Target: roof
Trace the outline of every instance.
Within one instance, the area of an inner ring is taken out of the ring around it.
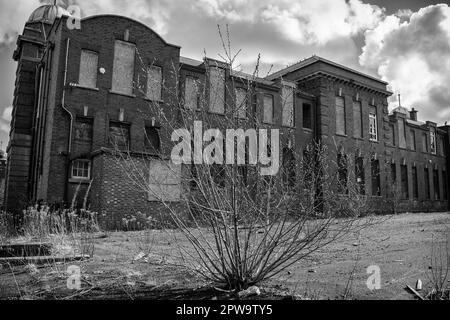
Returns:
[[[274,73],[265,78],[268,80],[274,80],[297,70],[313,64],[318,62],[322,62],[339,68],[361,76],[368,78],[383,84],[388,85],[388,83],[377,78],[363,73],[342,65],[334,62],[330,60],[315,55],[310,57],[288,67]]]
[[[240,78],[247,80],[255,81],[255,82],[267,85],[272,85],[275,84],[271,81],[263,78],[257,77],[254,75],[246,73],[241,71],[237,71],[233,70],[232,75],[232,76]],[[181,56],[180,59],[180,63],[194,67],[200,67],[204,65],[204,61],[197,60]],[[214,59],[209,59],[212,60]]]
[[[64,9],[60,6],[47,4],[39,7],[33,11],[28,20],[27,23],[40,23],[53,24],[56,18],[62,17],[64,15],[69,15],[69,12]]]

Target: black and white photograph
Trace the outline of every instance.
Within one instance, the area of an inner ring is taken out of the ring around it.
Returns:
[[[53,0],[0,0],[0,303],[8,301],[140,301],[170,303],[160,310],[168,318],[191,319],[261,319],[280,316],[285,307],[294,310],[311,301],[448,301],[450,297],[450,3],[430,0]]]

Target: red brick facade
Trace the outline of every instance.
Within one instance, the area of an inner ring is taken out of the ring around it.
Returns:
[[[160,36],[146,26],[125,17],[103,15],[83,19],[81,30],[68,30],[65,16],[47,27],[47,43],[36,34],[26,36],[28,30],[19,42],[15,58],[19,62],[9,154],[5,205],[10,211],[18,210],[25,205],[41,200],[51,204],[69,204],[76,194],[78,203],[82,203],[87,191],[91,209],[98,212],[109,229],[120,228],[122,217],[139,211],[149,215],[164,214],[163,206],[149,201],[146,192],[137,186],[127,177],[126,158],[130,156],[144,174],[152,155],[145,148],[145,127],[158,127],[160,133],[162,154],[168,157],[174,144],[170,141],[170,128],[159,127],[163,116],[167,116],[167,105],[176,102],[183,93],[186,76],[195,76],[203,85],[208,82],[206,68],[213,60],[196,61],[180,57],[180,47],[166,43]],[[264,95],[269,94],[274,97],[274,126],[281,129],[281,146],[291,145],[300,154],[306,145],[313,140],[319,140],[330,146],[352,154],[358,150],[367,163],[374,157],[385,164],[408,165],[409,196],[400,203],[403,210],[418,211],[447,210],[449,203],[444,191],[444,182],[448,180],[450,127],[436,128],[435,124],[407,123],[407,127],[418,131],[416,151],[391,145],[391,128],[403,114],[388,115],[387,99],[391,93],[386,90],[387,84],[315,56],[292,67],[255,82],[255,93],[249,103],[249,112],[261,114]],[[134,44],[136,48],[133,93],[129,95],[113,93],[111,89],[114,59],[114,46],[116,39]],[[164,89],[157,110],[148,107],[149,101],[140,89],[146,86],[146,68],[151,65],[161,67]],[[78,85],[82,50],[94,51],[98,57],[97,88],[85,88]],[[281,79],[296,83],[294,128],[282,127],[281,94]],[[129,131],[130,153],[125,157],[119,157],[110,152],[110,123],[118,123]],[[444,143],[444,151],[436,155],[419,151],[420,134],[430,132],[430,128],[435,128],[436,134]],[[440,175],[440,199],[434,199],[433,182],[430,180],[432,199],[425,199],[422,174],[427,166],[432,173],[436,168]],[[347,135],[336,135],[335,96],[342,96],[345,100]],[[381,169],[381,195],[374,197],[381,212],[390,192],[389,171]],[[363,136],[354,139],[352,105],[357,98],[361,103]],[[369,104],[376,108],[378,117],[378,142],[369,141]],[[72,179],[74,161],[88,162],[89,179]],[[419,197],[413,201],[412,166],[418,168]],[[303,128],[303,104],[311,105],[311,128]],[[366,193],[372,195],[370,165],[365,165]],[[226,74],[227,81],[243,78],[238,74]],[[28,63],[31,49],[33,56],[40,52],[40,58]],[[228,91],[225,99],[235,99]],[[336,151],[330,153],[330,157],[337,157]],[[27,28],[38,28],[32,24]]]

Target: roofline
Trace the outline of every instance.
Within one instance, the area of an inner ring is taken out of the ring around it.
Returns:
[[[274,73],[265,78],[273,80],[282,76],[286,74],[291,73],[299,69],[313,64],[319,62],[323,62],[328,64],[350,72],[381,83],[385,85],[390,84],[378,78],[365,74],[361,72],[345,66],[324,58],[318,56],[314,56],[307,59]]]
[[[148,29],[154,33],[162,40],[164,44],[177,48],[181,49],[181,46],[176,45],[169,43],[161,36],[151,28],[147,25],[142,22],[139,21],[125,16],[113,14],[98,14],[100,15],[95,15],[86,17],[81,19],[81,22],[97,18],[108,17],[112,17],[125,19],[140,25]]]

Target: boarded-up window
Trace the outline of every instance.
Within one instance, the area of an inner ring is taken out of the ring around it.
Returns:
[[[312,124],[312,108],[311,104],[303,104],[303,128],[308,129],[313,129]]]
[[[248,101],[247,94],[248,96],[247,90],[241,88],[237,88],[239,89],[236,89],[236,115],[238,118],[243,119],[247,118],[247,111]]]
[[[153,153],[157,153],[160,151],[161,145],[159,132],[157,128],[153,127],[146,127],[145,130],[145,148],[147,152]]]
[[[199,109],[199,98],[200,100],[199,91],[200,93],[199,83],[198,79],[191,77],[186,77],[185,84],[185,108],[189,110],[195,110]]]
[[[133,44],[122,41],[117,40],[115,43],[114,60],[113,70],[112,87],[113,92],[131,95],[133,94],[134,66],[135,62],[135,47]]]
[[[149,185],[148,200],[155,202],[163,201],[174,202],[181,200],[181,165],[175,165],[169,161],[163,161],[153,160],[150,162],[149,179]]]
[[[210,99],[210,111],[214,113],[221,114],[225,114],[225,70],[217,67],[212,67],[209,69],[210,83],[210,89],[209,93]]]
[[[401,165],[401,193],[402,199],[409,199],[409,195],[408,178],[407,166],[405,165]]]
[[[95,52],[86,50],[82,50],[81,55],[79,75],[79,85],[84,87],[91,88],[97,88],[97,78],[98,58],[98,54]]]
[[[417,171],[417,167],[413,167],[412,170],[412,174],[413,192],[413,199],[415,200],[419,199],[419,191],[418,180]]]
[[[440,186],[439,175],[439,171],[437,170],[433,170],[433,175],[434,193],[434,199],[436,200],[440,200]]]
[[[416,137],[415,130],[410,130],[410,149],[414,151],[416,150]]]
[[[438,154],[441,156],[445,156],[444,139],[442,137],[438,137]]]
[[[425,196],[428,201],[431,197],[430,188],[430,177],[429,170],[430,169],[426,168],[424,170],[424,178]]]
[[[371,141],[378,141],[378,131],[377,114],[377,110],[375,106],[370,106],[369,109],[369,136]]]
[[[404,119],[399,119],[398,122],[398,129],[399,143],[399,147],[402,148],[406,148],[406,139],[405,124]]]
[[[426,133],[423,133],[422,136],[422,151],[426,153],[428,152],[428,138]]]
[[[336,133],[342,135],[346,135],[346,120],[345,105],[345,101],[343,97],[336,97],[335,101],[336,119]]]
[[[282,91],[282,110],[283,126],[290,127],[294,127],[294,88],[289,86],[283,86]]]
[[[362,123],[363,125],[362,118],[362,107],[361,102],[357,101],[353,101],[353,109],[354,133],[354,137],[358,138],[362,138],[363,136],[363,132]]]
[[[153,101],[161,101],[162,99],[162,83],[163,81],[162,68],[157,66],[150,66],[147,72],[147,98]]]
[[[379,160],[372,160],[371,163],[372,184],[372,195],[375,196],[381,196],[381,189],[380,168],[380,164]]]
[[[273,96],[269,95],[266,95],[265,94],[263,104],[264,102],[264,110],[263,119],[264,123],[271,124],[273,123],[274,111],[274,100]]]
[[[124,149],[129,149],[130,143],[130,126],[128,125],[117,122],[111,122],[110,125],[109,132],[109,136],[111,145],[115,148]]]

